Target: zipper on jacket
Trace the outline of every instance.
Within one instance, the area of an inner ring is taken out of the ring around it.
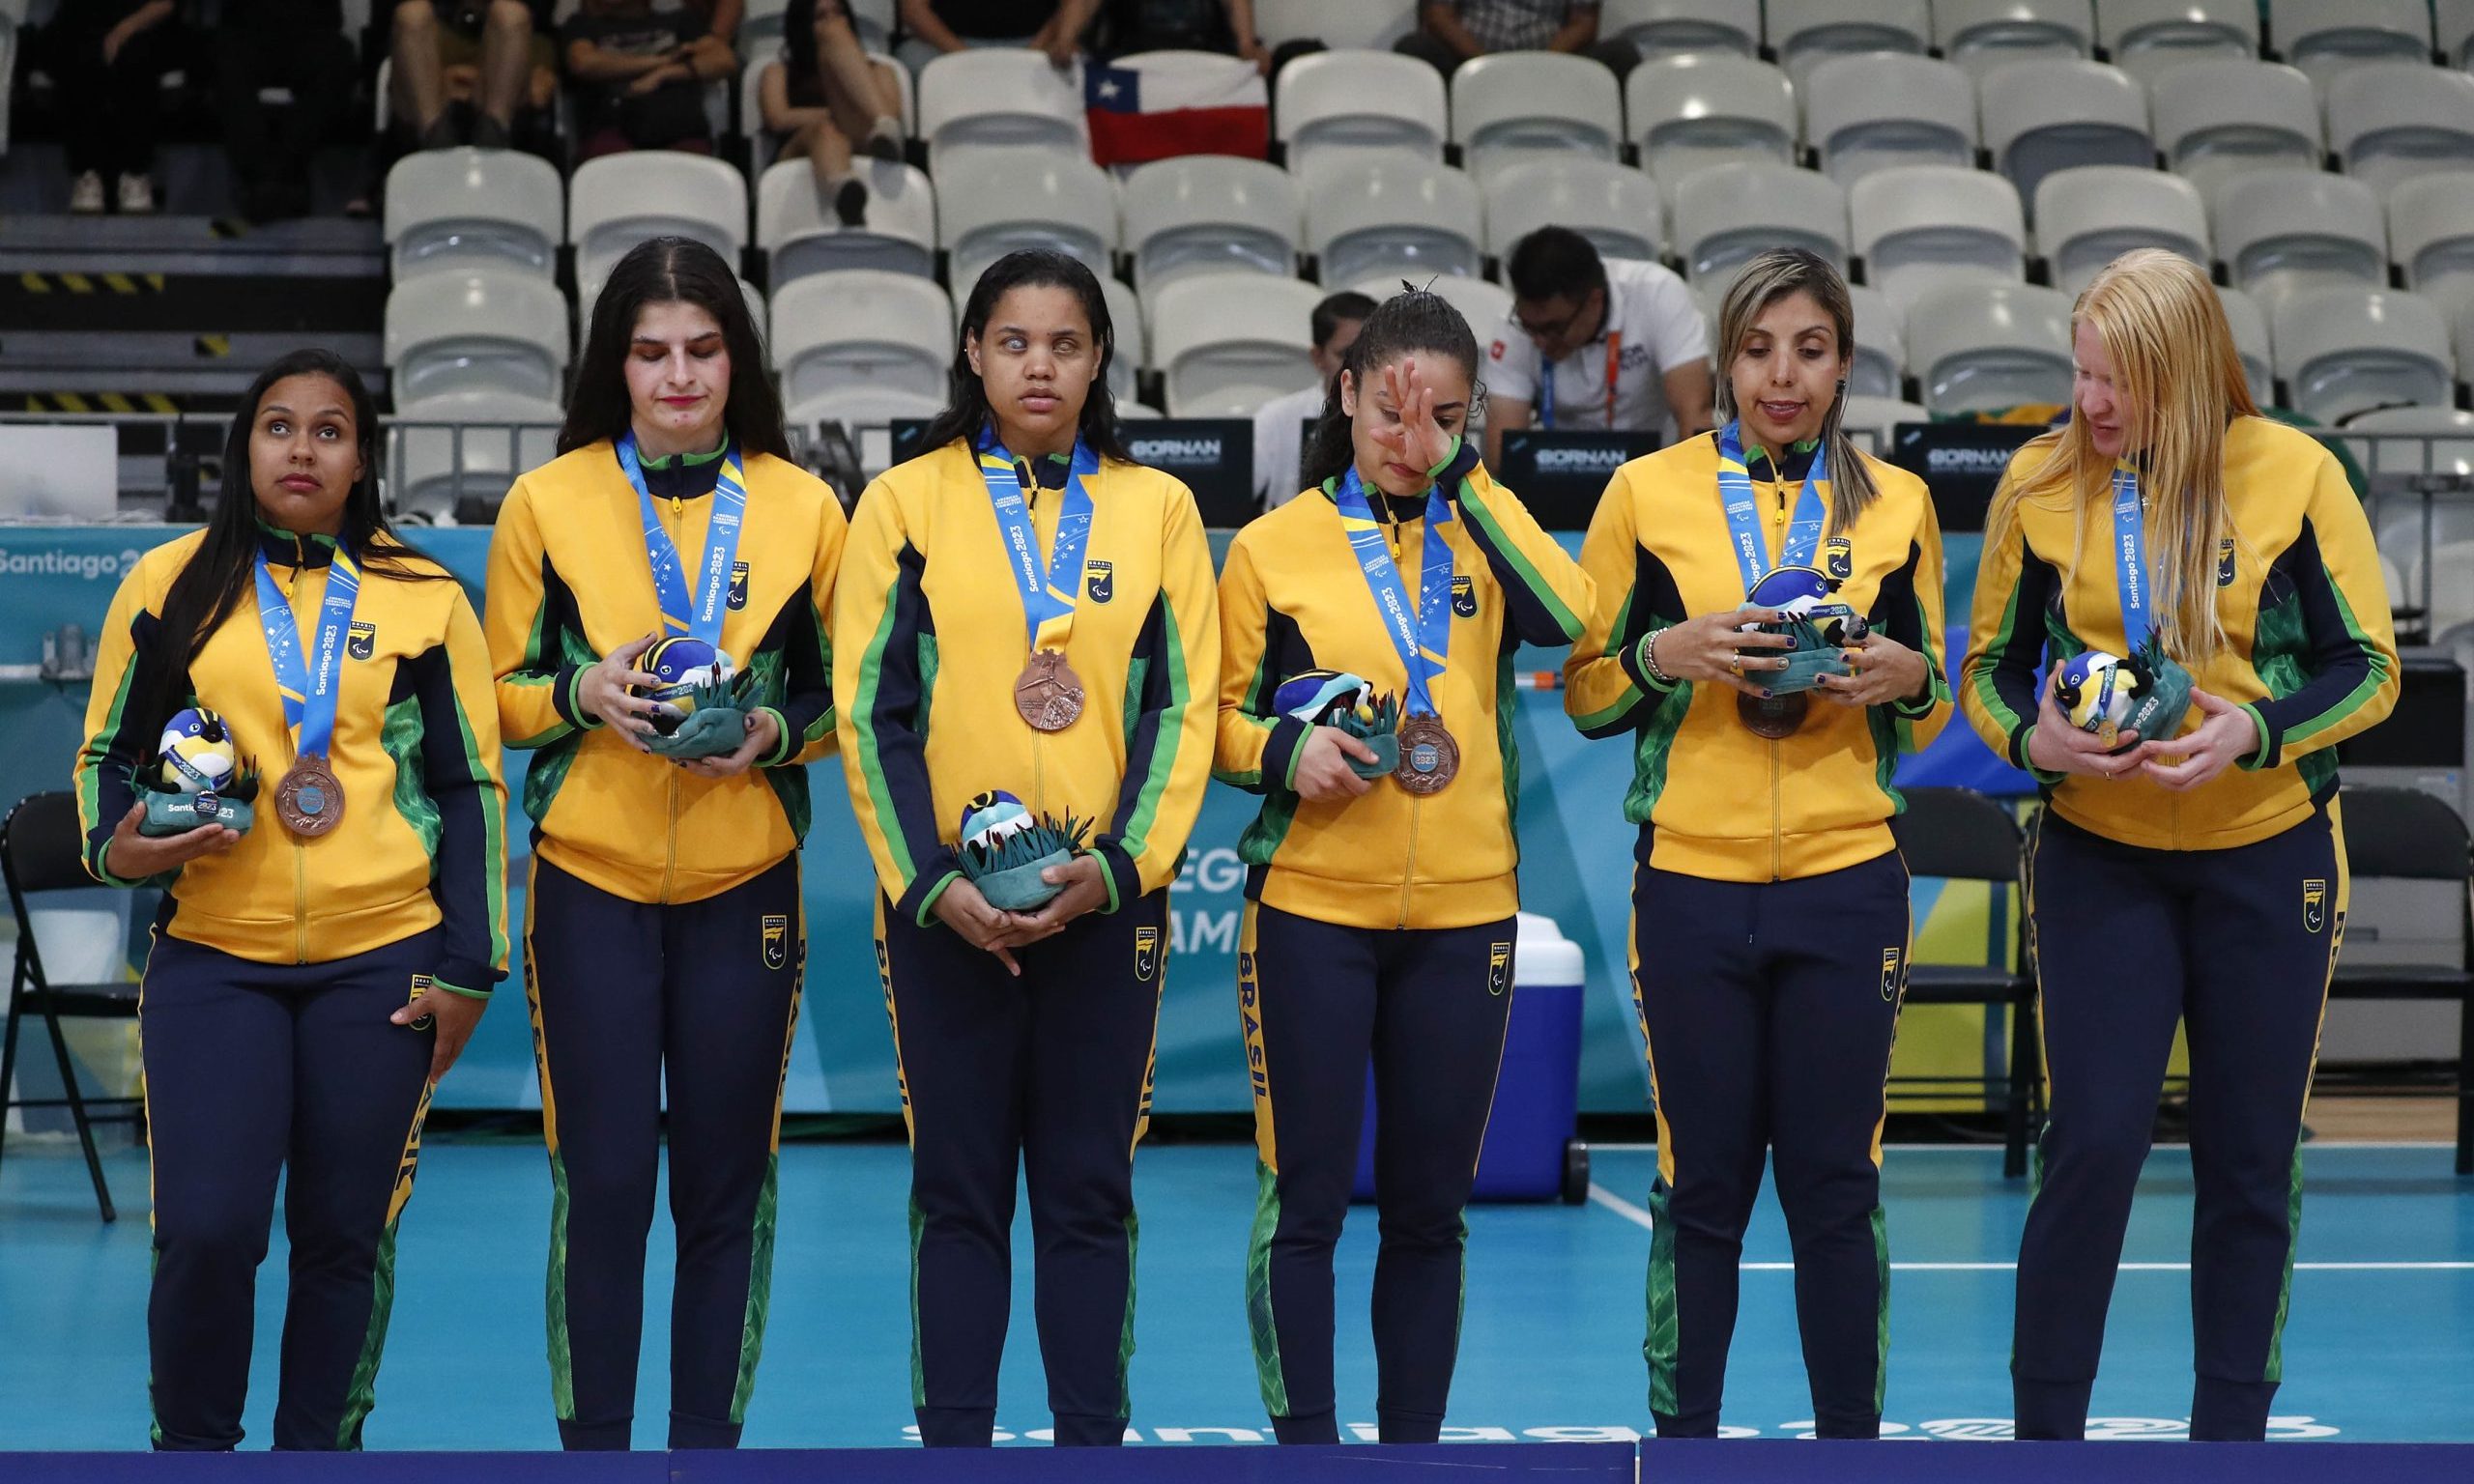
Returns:
[[[296,839],[293,842],[295,858],[296,910],[296,963],[307,963],[307,913],[305,878],[305,846]]]
[[[658,900],[664,904],[670,903],[675,880],[678,829],[679,794],[678,768],[673,765],[668,779],[667,840],[663,878]]]
[[[1399,913],[1395,928],[1402,930],[1407,929],[1415,876],[1415,866],[1419,828],[1422,813],[1423,796],[1412,794],[1411,799],[1411,814]]]

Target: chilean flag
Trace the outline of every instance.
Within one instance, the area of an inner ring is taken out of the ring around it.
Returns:
[[[1269,137],[1268,92],[1255,68],[1238,58],[1192,52],[1161,52],[1125,57],[1114,65],[1094,63],[1085,68],[1084,90],[1093,158],[1103,166],[1134,164],[1186,155],[1228,155],[1259,159],[1267,157]]]

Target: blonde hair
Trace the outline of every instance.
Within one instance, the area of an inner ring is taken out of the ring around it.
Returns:
[[[1732,386],[1732,367],[1760,314],[1775,302],[1798,292],[1808,293],[1833,324],[1839,354],[1851,365],[1855,348],[1853,300],[1844,278],[1830,262],[1803,248],[1777,248],[1761,252],[1745,264],[1724,296],[1719,320],[1716,398],[1722,423],[1739,417]],[[1848,384],[1843,373],[1819,436],[1830,480],[1829,529],[1847,530],[1879,495],[1865,463],[1842,429]]]
[[[2215,602],[2220,542],[2233,535],[2224,479],[2224,439],[2232,418],[2258,414],[2219,296],[2201,268],[2164,249],[2141,248],[2115,258],[2080,293],[2072,325],[2092,327],[2113,364],[2114,392],[2123,413],[2125,448],[2139,450],[2154,628],[2168,654],[2187,665],[2204,659],[2228,642]],[[2044,461],[2016,477],[1989,515],[1988,540],[2006,538],[2021,500],[2069,504],[2078,515],[2077,549],[2084,554],[2090,518],[2108,521],[2114,461],[2097,452],[2084,419],[2075,415],[2068,425],[2027,445],[2046,450]]]

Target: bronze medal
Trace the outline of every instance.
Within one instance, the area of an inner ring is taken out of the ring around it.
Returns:
[[[1773,740],[1779,740],[1794,735],[1805,722],[1811,700],[1808,694],[1799,692],[1787,695],[1762,698],[1738,694],[1737,700],[1740,722],[1755,734]]]
[[[1393,776],[1405,790],[1420,796],[1435,794],[1453,782],[1460,764],[1460,754],[1455,740],[1437,716],[1424,715],[1407,718],[1398,729],[1399,761]]]
[[[1060,732],[1075,724],[1083,712],[1085,698],[1083,687],[1061,651],[1042,649],[1034,652],[1016,684],[1015,699],[1018,710],[1029,727],[1044,733]]]
[[[276,813],[286,831],[307,840],[331,833],[341,820],[345,800],[341,785],[323,756],[302,755],[277,784],[275,794]]]

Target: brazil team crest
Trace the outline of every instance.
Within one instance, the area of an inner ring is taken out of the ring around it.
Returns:
[[[1102,604],[1109,602],[1113,597],[1112,563],[1106,560],[1091,559],[1085,563],[1086,594],[1092,602]]]
[[[789,933],[790,918],[783,914],[766,914],[762,921],[762,961],[767,969],[780,970],[788,961]]]
[[[377,626],[373,622],[355,620],[349,624],[347,635],[347,652],[352,659],[363,661],[372,659]]]
[[[1136,930],[1134,946],[1136,975],[1137,982],[1150,983],[1158,970],[1160,930],[1152,927],[1142,927]]]
[[[2306,931],[2316,934],[2326,927],[2328,888],[2326,879],[2313,878],[2303,881],[2302,913]]]
[[[744,610],[749,600],[750,563],[738,560],[733,564],[726,607],[734,611]]]
[[[1884,1002],[1894,1002],[1898,999],[1904,977],[1903,972],[1904,950],[1894,947],[1883,950],[1880,994]]]
[[[1502,996],[1510,986],[1513,944],[1510,942],[1497,942],[1490,945],[1488,966],[1488,991],[1491,996]]]
[[[1833,585],[1845,583],[1851,579],[1853,570],[1852,542],[1848,537],[1832,536],[1826,541],[1824,551],[1824,573]]]
[[[2235,555],[2235,544],[2232,538],[2227,537],[2218,541],[2216,582],[2218,587],[2229,587],[2233,583],[2236,575]]]
[[[1452,605],[1453,614],[1460,618],[1472,618],[1477,615],[1478,608],[1473,577],[1468,575],[1455,575],[1452,582]]]

